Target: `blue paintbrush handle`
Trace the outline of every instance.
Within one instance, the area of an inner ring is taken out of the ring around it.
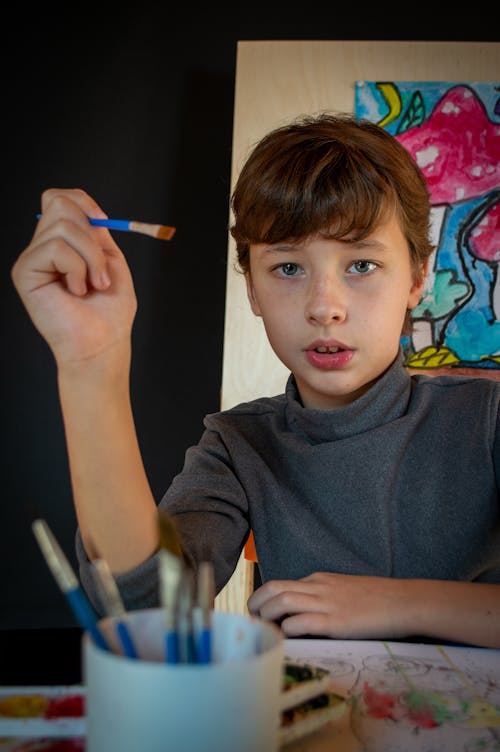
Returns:
[[[197,662],[197,658],[194,634],[190,631],[186,632],[178,635],[179,647],[179,659],[181,663],[193,664]]]
[[[211,662],[211,633],[210,629],[205,628],[200,631],[198,642],[198,663],[202,664],[206,664]]]
[[[94,226],[104,227],[109,229],[129,231],[130,227],[130,220],[113,219],[109,219],[89,218],[89,222]],[[39,213],[36,216],[39,220],[43,214]]]
[[[166,662],[170,664],[177,664],[180,662],[179,645],[178,634],[174,631],[167,631],[166,636]]]
[[[125,622],[121,621],[117,621],[116,628],[122,647],[126,656],[134,659],[138,657],[138,656],[129,631]]]
[[[122,230],[129,231],[130,220],[110,219],[105,219],[89,218],[89,223],[95,226],[105,227],[109,229]]]
[[[97,618],[91,606],[80,587],[75,589],[66,591],[65,595],[80,626],[86,631],[90,633],[96,645],[105,650],[111,650],[97,624]]]

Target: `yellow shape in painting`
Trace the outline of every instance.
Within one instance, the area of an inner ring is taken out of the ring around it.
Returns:
[[[500,355],[494,355],[496,356],[491,355],[489,356],[482,356],[481,360],[487,360],[491,361],[500,365]]]
[[[400,115],[402,108],[401,99],[398,91],[396,87],[393,83],[377,83],[377,87],[382,94],[389,107],[389,113],[377,124],[381,127],[385,127]]]
[[[430,346],[412,355],[407,361],[406,365],[411,368],[430,369],[459,363],[458,357],[449,349],[445,347],[438,348]]]

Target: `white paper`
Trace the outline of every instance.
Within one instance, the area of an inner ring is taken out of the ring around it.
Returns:
[[[491,752],[500,750],[500,650],[375,641],[350,641],[299,639],[289,639],[284,642],[285,656],[308,661],[331,671],[331,689],[347,698],[348,712],[342,722],[286,749],[313,752],[330,749],[335,739],[335,752]]]

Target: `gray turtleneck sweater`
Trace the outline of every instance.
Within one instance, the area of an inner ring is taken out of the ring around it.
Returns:
[[[159,505],[175,516],[187,557],[192,564],[207,559],[214,561],[218,591],[227,582],[235,567],[250,529],[254,534],[262,581],[299,578],[317,571],[397,577],[500,582],[500,507],[498,490],[500,475],[500,382],[484,378],[408,375],[401,356],[371,389],[350,405],[332,410],[309,409],[302,407],[293,376],[288,379],[285,394],[256,400],[207,416],[199,444],[187,450],[183,471],[177,475]],[[128,609],[158,606],[157,556],[117,579]],[[82,583],[98,609],[87,557],[78,534],[77,547]]]

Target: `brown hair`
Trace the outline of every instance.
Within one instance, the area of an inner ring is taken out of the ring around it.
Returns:
[[[241,272],[249,272],[249,245],[257,243],[293,242],[318,233],[334,239],[361,239],[371,233],[388,209],[395,210],[408,243],[415,279],[421,279],[422,265],[434,249],[429,240],[430,200],[425,178],[409,153],[393,136],[376,124],[350,114],[323,114],[316,116],[305,116],[270,132],[255,146],[242,169],[231,198],[234,221],[229,230],[236,242],[238,267]]]

